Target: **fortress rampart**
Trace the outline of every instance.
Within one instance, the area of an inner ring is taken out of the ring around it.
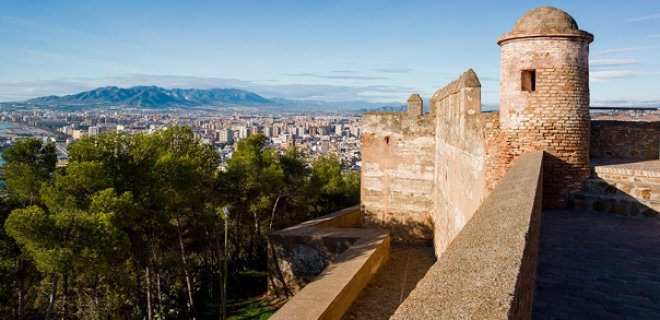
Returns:
[[[400,113],[368,113],[364,115],[363,135],[362,204],[364,225],[385,227],[391,231],[394,240],[401,242],[430,242],[432,238],[436,247],[441,253],[466,223],[487,194],[488,186],[492,186],[495,174],[487,171],[486,163],[491,161],[487,142],[495,133],[498,126],[498,113],[481,113],[481,84],[475,72],[469,69],[455,81],[436,92],[432,99],[429,114],[422,114],[421,98],[413,94],[408,101],[408,110]]]
[[[591,121],[589,109],[588,47],[594,36],[580,29],[570,15],[556,8],[538,7],[522,16],[511,31],[496,41],[501,47],[500,112],[481,112],[481,85],[477,75],[471,68],[432,96],[428,113],[424,113],[423,100],[418,94],[410,95],[406,111],[397,113],[371,112],[363,116],[361,200],[360,213],[354,208],[270,235],[272,291],[277,291],[279,284],[297,290],[328,264],[328,269],[276,314],[274,318],[338,319],[369,279],[387,259],[390,236],[394,242],[434,244],[437,261],[393,314],[392,319],[438,319],[467,317],[490,319],[529,319],[531,315],[543,208],[575,205],[589,187],[590,157],[635,160],[658,159],[660,151],[660,122]],[[638,176],[620,177],[630,169],[616,168],[606,171],[595,168],[600,178],[614,180],[649,205],[656,199],[647,181],[657,181],[657,176],[650,175],[640,182]],[[626,209],[627,202],[620,198],[610,208]],[[640,206],[631,204],[629,208],[639,214]],[[360,226],[367,229],[339,229]],[[581,205],[595,207],[585,200]],[[367,228],[384,227],[387,231]],[[609,182],[596,182],[598,187]],[[337,258],[340,250],[347,250]]]
[[[434,242],[437,254],[443,251],[471,217],[487,194],[486,157],[486,138],[493,133],[492,129],[496,124],[497,118],[492,114],[481,114],[481,85],[477,76],[472,70],[468,70],[455,81],[437,91],[431,100],[431,114],[435,115],[435,188],[435,201],[433,213],[434,231]]]
[[[430,102],[429,114],[423,114],[420,96],[412,95],[408,102],[408,110],[400,113],[365,113],[364,118],[362,188],[362,206],[364,225],[389,228],[395,241],[411,242],[426,241],[432,236],[437,256],[441,254],[463,227],[497,183],[520,156],[540,150],[545,151],[544,207],[559,207],[563,205],[564,193],[579,186],[589,175],[590,124],[589,105],[588,47],[594,36],[580,29],[570,15],[555,8],[539,7],[522,16],[511,31],[501,36],[497,42],[501,47],[500,93],[500,112],[481,113],[481,86],[475,71],[468,70],[456,80],[436,92]]]
[[[421,115],[421,99],[409,103],[413,108],[418,107],[414,112],[392,113],[368,113],[364,115],[362,146],[363,160],[361,195],[362,207],[364,212],[362,224],[366,227],[387,227],[397,241],[416,242],[430,242],[433,236],[432,212],[434,203],[435,141],[435,118],[429,115]]]

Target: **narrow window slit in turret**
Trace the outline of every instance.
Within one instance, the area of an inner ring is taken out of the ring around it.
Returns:
[[[536,90],[536,74],[535,70],[523,70],[521,76],[521,90],[523,91],[532,92]]]

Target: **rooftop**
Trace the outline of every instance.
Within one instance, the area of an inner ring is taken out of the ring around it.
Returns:
[[[542,6],[531,10],[526,13],[520,18],[516,22],[511,32],[504,34],[497,41],[498,45],[507,40],[515,38],[539,37],[546,36],[570,36],[583,38],[590,42],[593,41],[593,35],[585,31],[580,30],[574,18],[566,12],[556,8],[547,6]]]

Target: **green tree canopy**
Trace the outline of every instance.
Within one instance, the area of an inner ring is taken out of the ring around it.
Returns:
[[[55,146],[53,142],[44,144],[42,141],[35,138],[30,138],[21,140],[4,150],[3,157],[5,161],[4,169],[4,181],[6,186],[9,191],[11,199],[24,205],[30,205],[38,202],[38,195],[42,184],[48,180],[50,175],[55,169],[57,161],[57,157],[55,153]]]

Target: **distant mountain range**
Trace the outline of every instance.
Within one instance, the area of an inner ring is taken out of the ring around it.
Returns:
[[[244,90],[229,88],[199,89],[167,89],[155,86],[138,86],[127,88],[121,88],[114,86],[107,86],[71,95],[59,96],[47,96],[30,99],[23,102],[12,103],[12,105],[22,106],[39,106],[55,108],[91,108],[111,106],[148,109],[205,107],[220,108],[230,107],[239,108],[249,108],[272,112],[276,111],[302,113],[313,112],[317,113],[338,112],[360,113],[371,110],[383,108],[385,110],[399,110],[400,106],[392,107],[387,103],[372,103],[364,101],[354,101],[332,102],[313,100],[295,100],[279,98],[266,98],[258,94]]]
[[[277,105],[278,103],[251,92],[237,89],[169,89],[153,86],[139,86],[128,88],[120,88],[113,85],[75,94],[62,96],[48,96],[31,99],[25,102],[30,104],[50,106],[119,106],[149,108],[185,107],[206,106],[230,106],[234,105],[247,106]]]

